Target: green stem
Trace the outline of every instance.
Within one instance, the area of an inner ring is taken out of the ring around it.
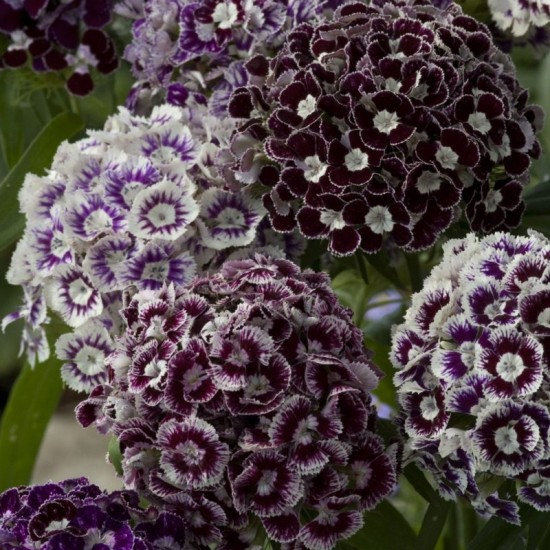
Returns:
[[[357,269],[361,276],[361,277],[366,285],[368,285],[369,281],[367,269],[366,265],[365,260],[361,253],[359,252],[354,255],[354,257]]]
[[[418,255],[417,254],[405,253],[405,257],[409,273],[411,285],[412,292],[418,292],[422,289],[423,283],[423,278]]]
[[[433,550],[436,546],[440,538],[446,523],[448,513],[451,507],[451,502],[438,498],[430,504],[424,518],[416,543],[416,550]]]

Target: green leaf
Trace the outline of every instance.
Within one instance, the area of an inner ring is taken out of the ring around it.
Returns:
[[[122,456],[118,439],[116,436],[112,436],[109,441],[108,448],[108,457],[109,461],[114,467],[117,474],[121,475],[123,474],[122,461]]]
[[[394,267],[392,267],[388,256],[386,252],[383,250],[375,254],[366,255],[365,258],[371,266],[398,289],[403,290],[407,290],[406,285],[401,280],[397,272]]]
[[[444,529],[448,514],[452,503],[439,497],[432,501],[427,510],[416,542],[415,550],[432,550],[436,545]]]
[[[408,481],[414,488],[426,501],[431,503],[437,501],[439,497],[422,472],[415,464],[409,464],[404,468],[403,473]]]
[[[550,531],[550,514],[546,513],[542,513],[531,521],[529,527],[529,532],[527,546],[526,550],[536,550],[539,548],[545,548],[540,544],[544,538]]]
[[[0,425],[0,492],[11,487],[29,483],[31,478],[36,458],[39,451],[42,439],[50,418],[57,406],[62,392],[62,382],[60,376],[60,361],[53,357],[31,369],[27,363],[12,388]]]
[[[492,548],[501,550],[513,548],[515,544],[522,536],[529,525],[537,520],[542,514],[530,506],[521,504],[520,509],[521,525],[514,525],[496,517],[491,518],[471,542],[468,546],[468,550],[485,550]]]
[[[369,549],[386,549],[411,548],[416,537],[414,532],[408,523],[398,510],[389,501],[382,501],[374,510],[367,512],[364,516],[365,523],[363,528],[351,538],[337,546],[343,548],[362,550]]]
[[[50,165],[53,157],[60,143],[72,137],[83,128],[83,120],[73,113],[62,113],[49,122],[37,136],[16,164],[0,184],[0,251],[15,242],[24,228],[25,218],[19,211],[18,204],[18,193],[27,173],[40,174]]]

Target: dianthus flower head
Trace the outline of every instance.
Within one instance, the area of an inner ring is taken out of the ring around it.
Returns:
[[[40,548],[45,550],[64,549],[110,548],[118,550],[151,550],[159,548],[183,549],[185,545],[183,519],[173,512],[141,507],[138,495],[134,492],[125,490],[108,493],[93,485],[85,478],[78,478],[32,486],[22,486],[10,489],[0,494],[0,544],[3,550],[18,550],[24,548]]]
[[[374,432],[375,412],[369,392],[377,385],[380,375],[363,346],[361,331],[352,324],[350,311],[340,306],[325,274],[302,271],[290,261],[258,255],[251,258],[226,262],[216,275],[196,279],[186,287],[170,286],[157,291],[142,291],[129,298],[122,312],[127,328],[109,359],[109,382],[98,386],[77,409],[77,417],[84,427],[94,423],[100,431],[116,434],[121,445],[124,482],[153,503],[179,505],[182,515],[196,518],[187,526],[186,539],[198,544],[217,544],[228,549],[233,536],[242,541],[252,534],[259,518],[270,539],[283,543],[299,543],[310,549],[329,549],[361,528],[363,510],[372,508],[392,491],[395,481],[394,456]]]
[[[14,68],[26,65],[29,61],[33,70],[38,72],[53,71],[66,71],[71,73],[66,82],[67,90],[76,95],[86,95],[93,90],[94,85],[90,72],[90,68],[105,74],[112,72],[118,67],[118,60],[113,41],[102,29],[111,21],[113,0],[79,0],[68,2],[61,2],[54,0],[36,0],[31,2],[20,0],[0,0],[0,34],[8,35],[8,45],[6,51],[0,53],[0,68]]]
[[[247,83],[247,74],[242,61],[251,55],[277,47],[288,30],[305,21],[315,20],[329,2],[322,0],[151,0],[142,5],[142,14],[137,17],[133,25],[133,40],[126,48],[124,56],[132,65],[132,71],[137,80],[127,103],[137,110],[152,101],[166,100],[170,103],[178,105],[186,104],[190,97],[210,104],[211,111],[218,115],[224,115],[227,102],[232,90]],[[135,19],[134,9],[124,8],[124,13]]]
[[[520,37],[536,29],[550,26],[550,2],[546,0],[524,1],[526,0],[488,0],[488,6],[492,17],[499,28],[505,31],[510,31],[514,37]]]
[[[423,290],[414,295],[404,322],[394,330],[391,360],[399,372],[394,376],[402,411],[401,416],[410,459],[418,461],[433,474],[443,496],[450,498],[462,495],[471,500],[478,511],[499,515],[510,522],[519,523],[517,504],[493,494],[496,479],[514,480],[518,489],[518,498],[539,510],[550,511],[550,412],[548,406],[550,381],[550,240],[533,231],[527,238],[498,233],[480,240],[470,234],[466,239],[446,242],[442,261],[425,281]]]
[[[359,248],[369,253],[378,251],[385,241],[409,250],[426,249],[459,215],[463,204],[472,229],[487,231],[516,227],[524,207],[520,196],[531,160],[541,152],[535,134],[540,124],[538,108],[527,105],[527,92],[517,82],[510,59],[496,48],[487,27],[464,15],[456,4],[443,11],[422,0],[345,3],[331,17],[316,25],[304,23],[290,32],[276,56],[256,55],[245,64],[251,84],[233,92],[228,112],[243,121],[231,144],[237,160],[236,175],[245,185],[258,182],[265,188],[264,202],[275,230],[286,232],[297,227],[306,238],[328,240],[330,252],[339,256],[352,254]]]
[[[23,317],[26,321],[23,344],[30,358],[43,359],[49,355],[43,328],[48,319],[48,309],[58,314],[65,323],[77,331],[62,337],[55,348],[64,361],[63,378],[72,389],[88,391],[106,377],[102,359],[112,350],[112,339],[121,323],[120,314],[122,292],[129,286],[145,289],[158,289],[166,283],[187,284],[197,271],[206,269],[217,261],[218,256],[252,243],[257,236],[256,229],[265,214],[261,202],[247,193],[232,190],[230,181],[222,171],[231,126],[213,117],[201,116],[200,111],[165,106],[155,108],[149,118],[133,116],[124,109],[108,120],[104,129],[75,144],[62,144],[46,177],[27,176],[20,194],[21,209],[28,219],[25,232],[16,250],[8,275],[8,282],[24,286],[25,303],[20,311],[8,317],[4,323]]]

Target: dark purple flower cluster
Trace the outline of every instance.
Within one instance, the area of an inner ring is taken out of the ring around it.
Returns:
[[[253,2],[244,0],[150,0],[142,5],[142,12],[133,25],[133,41],[126,49],[124,56],[132,65],[133,73],[137,80],[129,99],[129,106],[136,108],[154,102],[165,101],[177,105],[189,104],[191,100],[208,101],[213,112],[219,116],[225,115],[225,109],[232,90],[247,83],[247,74],[243,66],[243,60],[255,53],[277,47],[288,30],[305,21],[311,21],[318,17],[325,5],[330,4],[327,0],[257,0]],[[135,18],[134,10],[125,9],[124,13]]]
[[[9,37],[7,50],[0,55],[0,68],[14,68],[26,65],[29,61],[33,70],[40,72],[66,70],[71,73],[66,83],[67,89],[75,95],[86,95],[92,91],[94,86],[90,72],[90,68],[106,74],[115,70],[119,65],[113,41],[102,29],[110,22],[113,8],[113,0],[74,0],[60,2],[56,0],[0,0],[0,33]]]
[[[527,237],[515,237],[501,232],[479,240],[470,234],[466,239],[448,242],[445,246],[443,260],[425,281],[423,290],[414,295],[404,323],[394,329],[391,359],[398,372],[395,379],[402,411],[401,417],[407,440],[408,457],[419,462],[434,475],[442,495],[453,498],[458,494],[468,497],[479,511],[498,515],[513,523],[519,522],[517,505],[494,494],[497,480],[511,479],[517,483],[519,499],[540,510],[550,511],[550,412],[548,406],[550,395],[550,240],[534,232]]]
[[[280,542],[298,544],[310,549],[329,549],[361,528],[363,510],[372,508],[393,490],[396,478],[394,453],[386,450],[381,438],[374,433],[376,415],[369,392],[377,386],[380,375],[363,346],[362,332],[352,324],[350,311],[340,306],[326,275],[301,270],[289,260],[273,259],[257,254],[255,258],[226,262],[216,275],[197,279],[186,287],[168,287],[158,291],[141,291],[130,298],[122,313],[128,327],[109,360],[109,383],[97,386],[76,411],[81,425],[95,424],[100,431],[114,433],[121,444],[124,483],[153,503],[176,505],[186,519],[186,539],[197,545],[219,544],[218,548],[235,548],[253,540],[260,521],[270,539]]]
[[[245,63],[251,84],[234,91],[228,108],[231,115],[245,120],[233,140],[232,148],[237,160],[237,177],[245,184],[260,182],[267,190],[263,200],[275,229],[284,233],[297,227],[306,238],[329,240],[329,251],[339,256],[353,254],[359,248],[368,253],[377,252],[386,238],[395,245],[412,251],[427,248],[459,216],[462,203],[472,229],[488,232],[518,226],[524,207],[521,197],[531,159],[541,152],[535,134],[541,122],[539,108],[527,104],[527,92],[517,82],[511,60],[496,48],[487,27],[464,15],[456,4],[442,11],[426,0],[350,2],[336,9],[334,16],[317,25],[303,23],[288,34],[280,51],[273,57],[258,54]]]
[[[163,548],[177,550],[185,548],[183,521],[178,515],[168,511],[159,512],[152,507],[145,510],[140,505],[138,494],[132,491],[119,491],[108,494],[89,482],[85,477],[36,486],[12,488],[0,494],[0,547],[4,550],[39,549],[46,550],[85,550],[89,549],[138,550],[151,550]]]

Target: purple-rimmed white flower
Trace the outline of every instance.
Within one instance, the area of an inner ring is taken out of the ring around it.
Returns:
[[[488,5],[493,19],[499,28],[505,31],[508,30],[516,37],[520,37],[524,35],[534,28],[547,27],[550,23],[550,4],[545,0],[539,0],[528,2],[517,0],[509,0],[505,2],[498,0],[489,0]]]
[[[8,275],[8,282],[23,286],[27,296],[39,297],[43,292],[49,308],[72,328],[95,320],[115,337],[121,320],[116,309],[125,287],[134,286],[140,289],[158,289],[167,284],[186,285],[199,272],[214,269],[237,249],[247,246],[257,248],[267,244],[256,240],[258,227],[264,216],[263,205],[250,192],[234,185],[227,167],[231,162],[228,139],[235,123],[208,115],[204,107],[192,110],[165,105],[154,109],[149,117],[134,116],[125,109],[108,119],[103,130],[89,132],[88,137],[75,144],[62,143],[46,177],[27,176],[20,194],[21,208],[27,219],[26,231],[17,247]],[[42,326],[49,320],[45,310],[38,320],[32,303],[6,319],[6,323],[21,318],[27,321],[22,344],[33,358],[47,358],[47,346]],[[90,390],[95,383],[83,376],[79,382],[75,377],[73,389]]]
[[[391,361],[398,371],[394,378],[401,407],[401,420],[406,440],[406,459],[419,461],[434,477],[442,495],[452,499],[463,494],[479,512],[498,515],[507,521],[519,523],[517,503],[498,497],[496,480],[510,479],[516,481],[518,498],[540,510],[550,510],[550,501],[547,497],[548,480],[550,412],[547,405],[548,399],[550,356],[550,241],[540,234],[531,231],[526,238],[498,232],[481,240],[470,234],[463,240],[451,240],[445,244],[443,258],[424,283],[424,288],[412,297],[412,304],[405,316],[405,322],[394,329]]]
[[[517,82],[511,60],[496,47],[488,28],[463,14],[458,4],[439,10],[427,0],[377,1],[345,3],[316,24],[304,23],[291,30],[277,52],[252,56],[245,64],[250,83],[234,90],[227,110],[242,123],[232,140],[236,177],[244,184],[262,184],[264,204],[274,229],[285,233],[297,228],[305,238],[327,240],[330,253],[341,257],[360,249],[368,253],[378,252],[385,242],[407,250],[427,249],[458,216],[463,206],[472,229],[490,232],[518,226],[524,207],[520,194],[528,179],[529,162],[541,154],[535,135],[541,124],[540,108],[528,105],[525,93]]]
[[[362,511],[373,507],[392,491],[395,481],[395,456],[374,431],[376,412],[370,396],[381,375],[363,347],[361,332],[352,324],[350,313],[339,304],[325,275],[301,270],[289,260],[257,255],[223,263],[217,274],[197,278],[186,287],[168,287],[129,294],[122,312],[127,328],[108,359],[108,380],[95,388],[88,399],[77,407],[77,418],[84,427],[94,423],[100,431],[114,433],[121,444],[124,481],[153,503],[178,507],[185,518],[196,513],[198,499],[220,511],[210,531],[202,530],[201,544],[213,544],[221,540],[252,540],[259,519],[272,541],[301,544],[308,548],[333,548],[338,541],[350,536],[362,526]],[[199,534],[186,524],[186,540],[198,540]]]

